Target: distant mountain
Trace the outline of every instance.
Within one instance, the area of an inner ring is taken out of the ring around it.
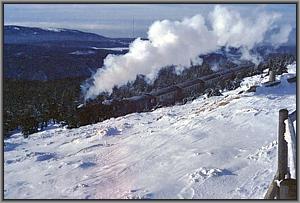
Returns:
[[[110,38],[103,36],[97,34],[84,32],[76,30],[69,29],[55,28],[48,28],[46,29],[33,27],[29,27],[10,25],[4,25],[4,44],[38,44],[45,45],[54,44],[68,46],[88,46],[95,45],[93,46],[112,47],[125,47],[134,39],[130,38]]]
[[[133,40],[132,38],[121,38],[115,39],[91,33],[84,32],[76,30],[51,28],[47,29],[9,25],[4,27],[4,65],[3,69],[5,78],[25,80],[50,80],[61,79],[69,77],[90,77],[92,73],[102,66],[104,58],[109,54],[122,54],[126,53],[129,45]]]
[[[126,50],[118,51],[103,49],[98,49],[77,47],[49,46],[41,46],[26,44],[5,44],[4,49],[3,68],[4,78],[27,80],[52,80],[61,79],[69,77],[90,77],[98,68],[102,67],[104,58],[109,54],[122,54],[126,53]]]

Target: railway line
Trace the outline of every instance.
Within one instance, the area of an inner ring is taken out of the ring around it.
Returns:
[[[79,120],[79,126],[99,122],[114,117],[124,116],[125,115],[136,112],[144,112],[151,111],[157,108],[165,106],[170,106],[179,103],[183,104],[190,100],[218,87],[225,88],[230,82],[263,72],[263,68],[258,68],[252,63],[243,63],[233,68],[219,71],[212,74],[200,77],[192,80],[149,92],[139,96],[135,96],[118,100],[112,100],[99,103],[89,103],[78,108],[77,116]]]

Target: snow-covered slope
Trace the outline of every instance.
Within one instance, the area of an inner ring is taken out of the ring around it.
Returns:
[[[282,81],[280,85],[271,87],[264,87],[261,83],[267,80],[259,75],[245,79],[241,87],[233,91],[223,92],[224,96],[206,98],[202,96],[188,104],[158,109],[152,112],[142,113],[136,113],[76,129],[67,129],[59,127],[30,135],[28,139],[24,139],[20,133],[15,134],[5,141],[4,156],[4,198],[77,198],[81,199],[116,198],[150,198],[161,199],[170,198],[221,199],[259,198],[263,197],[275,173],[277,166],[277,134],[278,112],[282,107],[294,111],[296,107],[296,83],[287,83],[286,78],[296,74],[296,63],[288,67],[290,73],[276,77]],[[256,92],[237,94],[242,90],[246,90],[253,84],[260,85]]]

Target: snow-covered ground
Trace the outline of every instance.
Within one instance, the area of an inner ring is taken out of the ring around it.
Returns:
[[[58,127],[30,135],[28,139],[24,139],[20,133],[15,134],[5,141],[4,156],[4,198],[76,198],[80,199],[117,198],[135,198],[174,199],[178,198],[211,199],[219,198],[226,199],[254,198],[258,199],[263,197],[277,169],[277,135],[278,113],[279,109],[284,108],[294,111],[296,107],[296,83],[287,83],[286,78],[296,74],[296,63],[288,67],[290,73],[276,77],[282,81],[278,86],[266,87],[260,84],[268,79],[259,75],[245,79],[241,87],[233,91],[223,92],[224,96],[206,98],[202,96],[188,104],[158,109],[152,112],[132,114],[76,129],[69,129]],[[245,90],[254,84],[259,85],[256,92],[238,94],[241,90]]]

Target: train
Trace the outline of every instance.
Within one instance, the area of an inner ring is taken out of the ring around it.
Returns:
[[[186,99],[199,96],[204,93],[206,89],[213,88],[218,85],[222,86],[221,83],[226,83],[226,81],[232,81],[237,78],[241,79],[250,75],[257,74],[258,70],[253,63],[246,63],[248,64],[243,64],[231,69],[222,70],[209,75],[200,77],[195,79],[157,90],[138,96],[123,99],[123,103],[124,107],[127,111],[134,112],[148,111],[152,109],[157,107],[173,105],[177,103],[185,103]]]
[[[232,68],[218,71],[212,74],[204,76],[188,81],[146,93],[139,96],[135,96],[128,98],[124,98],[120,100],[107,100],[101,103],[95,103],[84,105],[78,109],[79,126],[99,122],[114,117],[118,117],[137,112],[145,112],[153,110],[160,107],[173,105],[177,103],[185,103],[189,100],[201,95],[204,94],[207,89],[212,89],[218,86],[225,87],[226,83],[238,79],[257,74],[263,72],[262,68],[256,67],[253,63],[249,62],[248,63],[244,63]]]

